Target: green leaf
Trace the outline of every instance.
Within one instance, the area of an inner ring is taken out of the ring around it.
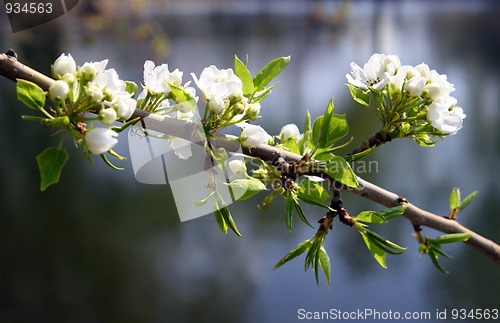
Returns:
[[[386,252],[390,253],[391,254],[400,254],[407,250],[407,248],[402,247],[386,239],[385,239],[376,233],[367,229],[366,230],[366,234],[368,238],[380,248]]]
[[[312,239],[309,239],[302,242],[298,245],[285,256],[275,265],[273,269],[276,269],[280,267],[289,261],[299,256],[306,251],[309,250],[312,244]]]
[[[452,233],[454,234],[449,234],[443,235],[435,239],[439,244],[446,244],[466,241],[471,237],[471,233]]]
[[[332,121],[334,108],[333,99],[331,99],[325,111],[321,125],[320,133],[318,143],[318,147],[327,147],[329,146],[328,141],[329,134]]]
[[[285,219],[286,225],[289,231],[292,231],[293,218],[294,202],[293,197],[291,193],[289,193],[285,201]]]
[[[176,98],[174,98],[176,102],[191,102],[191,104],[196,104],[195,100],[190,93],[187,92],[184,88],[168,82],[167,83],[172,93],[175,97]]]
[[[257,103],[261,102],[270,94],[272,89],[275,86],[271,86],[273,87],[266,88],[262,90],[254,92],[254,94],[251,100],[251,103]]]
[[[227,207],[221,197],[217,192],[216,194],[216,198],[214,202],[214,213],[220,228],[223,233],[227,233],[227,229],[230,228],[236,235],[241,237],[241,233],[239,232],[233,219]]]
[[[199,207],[203,206],[207,203],[211,196],[215,194],[215,191],[212,191],[207,197],[201,200],[197,201],[193,201],[194,206]]]
[[[304,125],[304,133],[305,133],[310,130],[311,130],[311,117],[309,111],[306,111],[306,115]]]
[[[367,92],[363,91],[363,90],[358,88],[351,84],[347,84],[348,87],[351,95],[355,102],[356,102],[364,106],[365,106],[369,107],[370,103],[370,98]]]
[[[450,210],[453,210],[458,208],[460,204],[461,199],[460,196],[460,189],[455,187],[455,188],[452,189],[449,200]]]
[[[280,190],[274,190],[272,193],[265,197],[261,205],[258,206],[259,209],[263,211],[269,208],[270,204],[271,205],[275,198],[280,192]]]
[[[431,140],[428,134],[416,134],[413,138],[414,141],[418,144],[423,147],[433,147],[437,141],[438,140]]]
[[[229,184],[233,192],[234,196],[236,200],[243,200],[247,199],[256,194],[264,190],[266,190],[266,186],[259,180],[254,178],[249,178],[247,179],[237,179],[233,181]]]
[[[439,269],[442,273],[447,274],[450,272],[446,270],[445,270],[443,266],[439,263],[438,258],[438,254],[436,254],[435,250],[431,248],[428,251],[428,253],[435,267]]]
[[[312,131],[312,140],[314,147],[319,148],[325,148],[321,145],[320,140],[322,127],[324,116],[318,116],[320,117],[316,118],[313,124]]]
[[[235,71],[236,76],[241,80],[243,85],[242,89],[244,97],[248,97],[254,93],[254,85],[251,73],[249,71],[246,65],[235,55],[234,61]]]
[[[360,221],[365,223],[382,224],[387,222],[386,219],[377,212],[373,211],[364,211],[360,213],[359,214],[356,218],[357,221]]]
[[[62,148],[49,147],[37,156],[36,159],[40,171],[41,181],[40,190],[43,191],[49,186],[58,182],[60,177],[61,171],[69,157],[67,151]]]
[[[294,205],[295,209],[297,212],[301,220],[307,225],[312,228],[314,228],[310,222],[309,222],[304,213],[302,208],[299,203],[299,202],[295,196],[294,199]]]
[[[383,268],[387,268],[386,263],[386,252],[379,247],[375,242],[368,237],[366,233],[364,233],[360,232],[365,243],[367,247],[372,254],[375,259]]]
[[[255,76],[253,80],[254,87],[256,91],[263,90],[267,84],[279,74],[288,64],[290,60],[290,56],[286,57],[282,57],[274,59],[261,69]]]
[[[339,156],[335,156],[326,162],[325,172],[331,177],[345,185],[354,188],[361,188],[357,180],[357,177],[352,170],[350,166],[345,159]]]
[[[17,79],[16,87],[17,99],[31,109],[35,110],[39,110],[43,108],[45,104],[46,97],[45,93],[42,88],[41,88],[36,84],[32,82],[21,79]]]
[[[324,201],[330,197],[327,190],[323,186],[316,182],[307,179],[300,181],[299,186],[299,191],[298,198],[307,203],[315,205],[321,205]]]
[[[466,197],[460,202],[459,207],[460,211],[461,211],[467,207],[477,196],[479,192],[478,191],[474,191]]]
[[[375,150],[376,146],[374,146],[361,152],[353,155],[348,155],[344,157],[345,160],[350,163],[360,159],[368,155],[374,150]]]
[[[332,114],[334,110],[333,99],[329,103],[326,110],[324,115],[319,117],[314,121],[312,131],[312,143],[315,148],[330,148],[339,140],[347,135],[348,131],[348,126],[345,115]]]
[[[318,253],[318,257],[319,263],[322,269],[326,279],[328,287],[330,287],[330,282],[331,264],[330,259],[323,245],[319,249]]]
[[[126,86],[125,91],[129,93],[134,97],[137,95],[138,90],[138,86],[135,82],[131,81],[125,81]]]

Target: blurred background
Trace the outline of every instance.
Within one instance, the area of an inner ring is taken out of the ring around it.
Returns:
[[[291,234],[286,228],[281,200],[266,212],[256,210],[264,195],[230,206],[243,238],[221,234],[212,215],[180,224],[168,185],[146,185],[136,182],[129,161],[121,164],[126,171],[112,171],[99,159],[91,165],[69,140],[65,141],[71,157],[64,169],[60,183],[41,193],[35,156],[49,145],[58,145],[50,129],[21,120],[20,116],[31,112],[15,99],[14,83],[0,77],[0,322],[296,322],[299,308],[309,311],[373,309],[379,311],[431,311],[435,322],[435,310],[499,308],[500,271],[498,265],[464,243],[445,248],[455,259],[441,261],[450,274],[444,275],[434,268],[427,256],[420,259],[410,223],[401,217],[376,230],[386,237],[409,248],[405,255],[388,257],[388,269],[382,269],[369,254],[357,232],[336,222],[325,243],[332,262],[332,286],[328,290],[323,279],[318,289],[311,271],[304,273],[302,256],[274,272],[273,265],[298,243],[311,237],[316,231],[297,221]],[[274,57],[291,55],[292,59],[271,96],[263,102],[260,124],[272,134],[278,134],[283,125],[294,122],[301,126],[307,109],[314,118],[322,113],[333,95],[337,113],[347,113],[355,146],[379,130],[374,115],[351,101],[345,79],[351,60],[362,66],[374,52],[398,54],[403,64],[427,63],[455,84],[455,96],[467,115],[462,130],[428,150],[409,140],[399,140],[380,147],[369,159],[378,161],[378,169],[361,176],[436,214],[446,214],[450,189],[458,185],[465,196],[477,189],[481,194],[460,216],[461,223],[499,243],[500,239],[499,174],[500,68],[497,60],[500,47],[500,1],[228,1],[158,1],[99,1],[81,0],[75,9],[58,19],[27,31],[12,33],[5,12],[0,12],[0,49],[15,48],[22,62],[50,75],[50,65],[62,53],[71,53],[78,64],[108,58],[122,78],[141,83],[144,60],[148,59],[180,69],[188,82],[191,72],[199,75],[204,67],[214,64],[221,68],[232,67],[234,55],[249,57],[249,69],[254,73]],[[344,205],[352,214],[381,207],[345,192]],[[321,218],[323,211],[306,207],[310,220]],[[125,134],[116,150],[127,157],[128,150]],[[425,228],[426,235],[436,237],[438,233]]]

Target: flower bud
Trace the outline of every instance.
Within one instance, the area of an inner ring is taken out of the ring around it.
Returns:
[[[117,117],[117,113],[115,109],[111,108],[104,108],[106,109],[101,109],[99,112],[99,117],[101,118],[101,122],[104,124],[108,125],[116,121]]]
[[[224,100],[219,97],[214,97],[210,99],[208,103],[209,110],[215,113],[215,114],[219,114],[225,107],[225,103]]]
[[[94,64],[86,62],[84,65],[79,68],[79,75],[81,79],[85,82],[89,82],[94,80],[96,74],[96,70]]]
[[[228,162],[228,166],[230,170],[236,179],[237,178],[243,179],[246,177],[247,169],[245,164],[244,161],[240,160],[232,160]]]
[[[137,103],[133,98],[125,97],[121,97],[116,101],[115,105],[117,109],[117,115],[119,119],[125,120],[129,119],[131,117],[135,110]]]
[[[260,103],[254,103],[249,105],[248,106],[246,112],[248,119],[252,120],[256,120],[260,113],[261,106]]]
[[[294,139],[295,141],[299,141],[301,139],[301,135],[299,130],[297,126],[294,124],[288,124],[284,126],[283,126],[281,130],[280,137],[282,142],[285,142],[289,140]]]
[[[237,115],[245,113],[245,106],[241,103],[237,103],[232,106],[232,107],[234,114]]]
[[[118,141],[115,137],[119,136],[115,131],[105,128],[93,128],[88,131],[85,135],[85,144],[87,148],[91,153],[99,155],[104,153],[110,150]]]
[[[57,80],[50,86],[48,91],[49,95],[49,98],[54,102],[58,103],[62,102],[66,100],[69,92],[69,86],[66,82],[61,80]]]
[[[58,58],[57,58],[52,67],[52,71],[54,76],[57,77],[63,75],[67,73],[72,73],[76,72],[76,67],[77,69],[76,63],[72,57],[71,54],[65,55],[67,54],[63,54]]]
[[[62,75],[61,80],[62,80],[69,84],[74,84],[76,80],[76,78],[74,74],[70,73],[66,73]]]
[[[86,92],[87,96],[88,96],[92,103],[99,103],[103,101],[104,95],[102,91],[99,87],[95,85],[92,85],[87,87]]]
[[[419,76],[415,76],[406,81],[406,82],[404,86],[405,90],[407,90],[412,97],[417,97],[421,95],[424,89],[426,81],[424,77]]]
[[[243,122],[235,125],[242,128],[242,132],[240,134],[240,141],[243,146],[248,147],[256,146],[260,144],[266,144],[270,141],[271,137],[264,129],[259,126],[254,125]]]

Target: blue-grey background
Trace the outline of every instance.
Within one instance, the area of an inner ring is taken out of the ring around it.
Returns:
[[[35,156],[49,145],[57,145],[59,137],[51,136],[51,129],[21,120],[20,115],[33,113],[15,100],[14,83],[0,78],[0,322],[296,322],[298,310],[317,311],[371,309],[379,311],[431,311],[434,322],[436,310],[460,308],[499,309],[500,272],[498,265],[465,244],[445,248],[455,258],[441,262],[451,273],[445,276],[434,268],[427,257],[419,257],[410,224],[402,218],[376,230],[409,250],[401,256],[388,256],[388,270],[378,267],[356,232],[336,222],[326,244],[332,263],[332,286],[317,288],[312,271],[304,273],[302,257],[273,272],[273,265],[294,246],[315,233],[297,220],[292,233],[285,228],[282,202],[278,200],[269,211],[261,212],[255,208],[263,196],[230,206],[244,238],[221,234],[212,215],[180,224],[168,186],[146,186],[135,181],[129,161],[122,164],[126,171],[113,172],[99,160],[90,165],[69,140],[65,143],[71,155],[59,183],[41,194]],[[360,175],[407,198],[413,203],[438,214],[446,214],[450,188],[457,186],[466,194],[479,189],[480,195],[460,217],[462,223],[492,239],[500,242],[499,175],[500,68],[498,62],[500,35],[500,7],[497,1],[187,1],[82,1],[68,14],[43,26],[12,34],[5,13],[0,13],[0,48],[16,48],[21,61],[49,75],[51,63],[63,52],[72,54],[78,64],[108,58],[122,78],[142,82],[143,61],[150,59],[184,71],[185,82],[211,63],[221,68],[231,67],[235,53],[242,59],[248,54],[250,70],[254,73],[268,61],[278,56],[293,56],[271,96],[263,103],[261,124],[272,134],[277,134],[282,126],[293,121],[301,126],[307,109],[316,118],[334,95],[337,113],[347,113],[355,145],[377,131],[377,122],[370,112],[351,102],[345,82],[351,60],[363,65],[373,52],[398,53],[403,64],[425,63],[445,74],[456,87],[455,96],[467,115],[462,131],[427,150],[408,140],[398,140],[381,147],[370,158],[378,161],[378,172]],[[381,207],[345,192],[345,207],[352,213]],[[310,219],[319,219],[324,211],[306,207]],[[117,151],[127,156],[126,135],[122,136]],[[434,237],[439,233],[426,229],[425,233]]]

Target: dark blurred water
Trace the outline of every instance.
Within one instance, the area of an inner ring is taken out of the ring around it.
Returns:
[[[291,233],[284,227],[282,206],[277,203],[265,213],[255,209],[261,197],[231,207],[244,238],[221,234],[211,215],[180,224],[168,186],[146,186],[135,181],[129,162],[124,172],[112,172],[98,160],[92,165],[67,141],[70,157],[59,184],[40,194],[35,156],[47,146],[58,144],[48,129],[20,120],[20,115],[31,112],[15,101],[14,83],[0,78],[0,206],[0,322],[298,322],[297,311],[359,310],[432,312],[433,321],[437,309],[448,309],[499,308],[500,271],[497,265],[466,245],[452,246],[446,250],[456,258],[442,262],[452,273],[446,276],[435,270],[427,258],[419,258],[409,222],[399,218],[378,231],[410,249],[402,256],[388,256],[388,270],[381,269],[370,256],[357,233],[337,223],[328,238],[327,246],[332,262],[332,288],[316,287],[313,272],[303,273],[303,257],[273,272],[273,265],[296,244],[312,236],[314,231],[297,223]],[[48,74],[52,62],[62,52],[70,52],[79,63],[107,58],[122,78],[142,82],[142,63],[148,58],[184,71],[184,79],[208,66],[231,67],[234,54],[242,58],[248,54],[250,70],[254,72],[276,56],[292,55],[291,64],[280,77],[280,83],[263,105],[261,124],[275,135],[285,123],[295,122],[301,126],[306,109],[315,117],[323,111],[331,97],[335,96],[336,112],[347,113],[355,144],[377,131],[377,124],[369,113],[350,101],[344,78],[351,60],[363,64],[373,52],[397,53],[404,65],[425,62],[447,76],[457,89],[454,94],[467,115],[463,130],[428,150],[406,140],[391,143],[374,152],[372,159],[379,161],[378,173],[366,174],[366,178],[407,198],[421,207],[444,215],[450,189],[458,185],[465,195],[479,189],[480,196],[461,216],[460,221],[490,238],[500,242],[500,222],[497,192],[498,185],[500,74],[497,59],[500,48],[500,8],[494,1],[394,2],[353,2],[344,8],[337,2],[324,2],[313,5],[279,6],[268,4],[213,7],[168,6],[138,14],[112,15],[100,20],[87,14],[83,19],[74,13],[30,31],[12,34],[3,20],[2,48],[15,47],[22,61]],[[345,205],[351,213],[380,207],[345,193]],[[311,219],[322,216],[323,211],[306,207]],[[125,136],[117,150],[127,155]],[[430,236],[438,234],[426,229]]]

